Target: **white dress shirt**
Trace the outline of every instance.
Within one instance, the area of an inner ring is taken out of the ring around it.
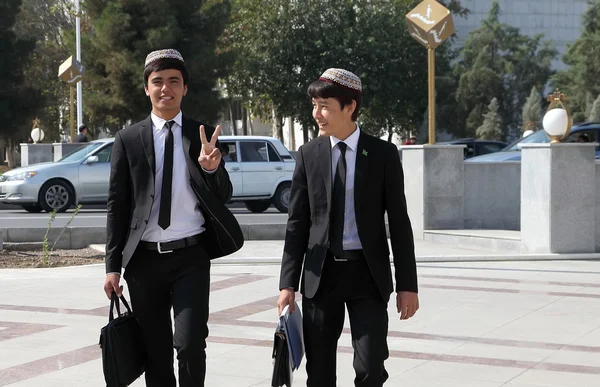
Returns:
[[[158,224],[158,220],[162,190],[163,170],[165,142],[167,137],[168,131],[165,125],[166,121],[151,113],[155,158],[155,189],[152,207],[147,227],[142,236],[142,241],[157,242],[165,242],[179,239],[198,234],[204,231],[205,219],[199,207],[197,198],[191,187],[189,180],[190,176],[185,158],[182,140],[182,113],[171,119],[176,122],[172,127],[174,144],[173,161],[171,221],[170,226],[164,231]]]
[[[346,184],[345,205],[343,243],[343,250],[359,250],[363,248],[359,238],[356,222],[355,212],[354,191],[355,174],[357,150],[360,134],[360,130],[357,124],[355,131],[347,138],[343,141],[347,146],[345,155],[346,165]],[[330,140],[332,148],[332,183],[335,176],[338,161],[342,153],[336,145],[340,140],[331,135]]]

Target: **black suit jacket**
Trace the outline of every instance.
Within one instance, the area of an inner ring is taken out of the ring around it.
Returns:
[[[396,290],[417,292],[417,280],[413,233],[406,207],[403,172],[396,146],[361,132],[358,143],[354,185],[356,222],[359,236],[367,262],[383,299],[388,301],[393,287],[384,215],[387,211],[391,243],[394,259]],[[297,153],[296,166],[292,182],[288,219],[280,279],[280,289],[293,288],[297,291],[302,277],[300,290],[305,297],[313,298],[319,288],[324,262],[329,246],[329,227],[333,185],[330,137],[321,136],[300,147]]]
[[[111,168],[107,215],[106,272],[120,272],[122,267],[126,267],[138,245],[147,226],[154,198],[155,158],[152,122],[150,117],[116,133],[111,158]],[[182,124],[182,140],[191,184],[203,213],[208,242],[204,246],[211,259],[230,254],[240,249],[244,241],[241,229],[236,219],[225,205],[232,195],[232,185],[222,159],[220,166],[214,173],[204,172],[197,161],[202,147],[198,127],[202,124],[183,115]],[[215,128],[204,123],[207,138],[211,138]]]
[[[74,142],[77,143],[88,142],[88,138],[83,133],[79,133],[74,139]]]

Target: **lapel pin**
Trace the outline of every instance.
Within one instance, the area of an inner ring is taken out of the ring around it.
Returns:
[[[368,156],[368,151],[363,149],[362,151],[362,155],[367,156]]]

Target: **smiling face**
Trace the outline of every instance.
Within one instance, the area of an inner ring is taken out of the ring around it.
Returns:
[[[352,118],[356,105],[354,100],[349,104],[342,108],[340,102],[335,98],[312,98],[313,108],[313,116],[319,127],[320,135],[329,136],[333,136],[341,140],[343,140],[355,130],[356,126]]]
[[[356,122],[362,100],[362,96],[359,91],[344,87],[334,82],[330,82],[320,79],[310,84],[306,93],[311,97],[313,108],[312,115],[319,127],[320,135],[325,136],[332,136],[340,140],[344,140],[356,130]]]
[[[145,88],[146,95],[150,98],[152,105],[152,112],[156,115],[166,120],[173,118],[179,113],[182,99],[187,93],[188,87],[184,83],[184,79],[181,71],[174,69],[167,69],[159,71],[154,71],[149,75],[147,84]]]

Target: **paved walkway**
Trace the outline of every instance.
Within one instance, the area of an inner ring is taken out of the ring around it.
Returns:
[[[385,386],[437,387],[496,387],[500,386],[523,387],[545,386],[568,387],[600,386],[600,261],[541,261],[537,262],[497,262],[419,263],[421,309],[413,319],[401,323],[392,303],[390,307],[389,360],[385,363],[391,377]],[[23,387],[104,387],[98,342],[99,330],[107,321],[107,303],[102,288],[104,269],[102,265],[73,268],[0,270],[0,386]],[[207,387],[270,387],[271,347],[276,315],[275,306],[279,269],[278,265],[220,264],[216,260],[212,270],[211,307]],[[352,354],[349,333],[345,331],[340,340],[338,371],[339,387],[353,386]],[[262,255],[276,258],[280,253],[277,242],[266,242],[259,245],[248,244],[237,256],[246,257]],[[295,374],[295,386],[305,385],[304,364]],[[428,246],[431,252],[443,253],[443,246]],[[142,379],[132,385],[145,386]]]

